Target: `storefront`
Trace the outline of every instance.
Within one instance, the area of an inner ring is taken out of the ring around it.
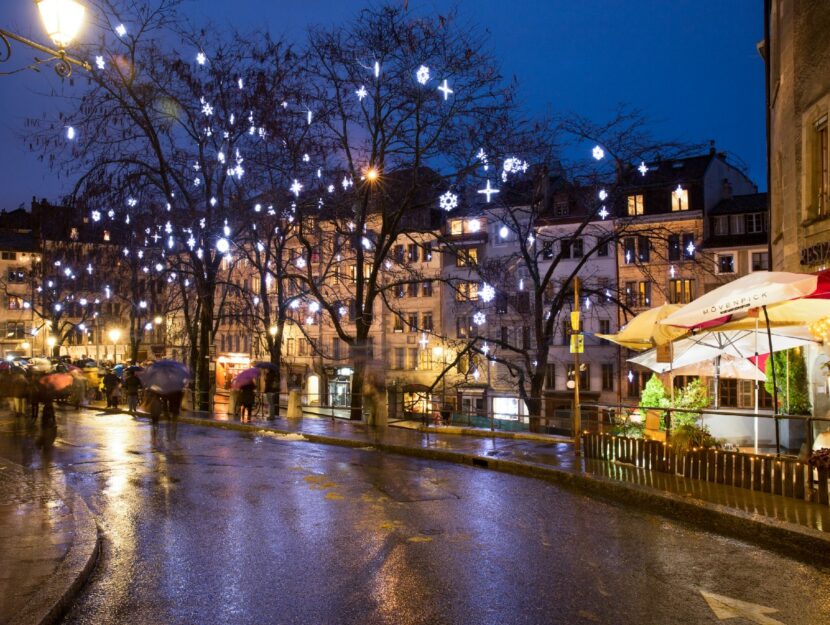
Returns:
[[[350,405],[351,381],[353,370],[348,367],[343,367],[333,368],[327,368],[328,378],[328,397],[329,405],[337,407],[345,407]]]
[[[248,355],[239,353],[223,353],[218,356],[216,362],[216,375],[215,380],[217,392],[226,393],[230,390],[232,381],[235,376],[242,371],[251,367],[251,359]]]

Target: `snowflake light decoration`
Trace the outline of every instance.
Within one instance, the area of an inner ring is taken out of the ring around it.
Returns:
[[[204,97],[199,100],[202,105],[201,112],[206,116],[212,116],[214,111],[213,107],[206,101]]]
[[[104,70],[105,68],[105,61],[103,56],[99,55],[95,57],[96,67],[100,70]]]
[[[100,221],[101,217],[101,213],[99,211],[95,210],[96,211],[92,211],[91,216],[93,222],[97,222]]]
[[[366,89],[364,85],[361,85],[359,89],[355,91],[355,95],[359,98],[357,99],[362,102],[363,99],[368,95],[368,91]]]
[[[483,325],[486,321],[486,316],[483,312],[479,311],[474,314],[472,318],[473,323],[478,326]]]
[[[447,191],[439,197],[439,204],[440,208],[448,212],[454,210],[458,205],[458,196],[450,191]]]
[[[224,238],[219,238],[216,243],[216,247],[217,251],[221,254],[226,254],[229,250],[230,246],[228,240]]]
[[[449,98],[447,97],[455,92],[449,87],[446,78],[443,82],[437,89],[443,93],[444,102]]]
[[[604,201],[607,199],[608,195],[607,191],[605,189],[601,189],[598,194],[600,201]]]
[[[196,56],[196,62],[201,66],[205,65],[207,58],[203,51],[199,51]]]
[[[484,283],[479,290],[479,295],[482,300],[486,303],[488,303],[494,299],[495,295],[495,290],[492,286],[487,283]]]
[[[605,155],[605,153],[603,149],[598,145],[597,145],[593,148],[592,153],[592,155],[594,159],[598,161],[603,159]]]
[[[491,187],[490,181],[488,178],[485,188],[478,190],[477,189],[477,193],[486,195],[486,202],[490,203],[492,195],[501,192],[497,189]]]
[[[127,31],[125,26],[122,24],[118,24],[115,28],[115,30],[116,34],[120,37],[124,37],[125,36]]]
[[[430,77],[430,70],[426,65],[421,65],[416,73],[416,79],[419,84],[424,85],[429,81]]]
[[[649,167],[646,165],[644,161],[643,160],[638,168],[638,169],[642,176],[646,176],[644,175],[649,171]]]
[[[528,163],[516,157],[510,157],[504,160],[503,167],[504,173],[515,173],[526,172],[528,168]]]

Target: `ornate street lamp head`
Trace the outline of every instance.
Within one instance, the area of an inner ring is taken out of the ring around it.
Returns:
[[[73,41],[79,32],[83,24],[85,12],[85,7],[75,0],[35,0],[46,32],[56,45],[62,50]]]

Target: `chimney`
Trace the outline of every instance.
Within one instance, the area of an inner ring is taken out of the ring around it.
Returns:
[[[732,199],[733,195],[732,186],[728,179],[724,178],[722,182],[722,186],[721,199],[726,200]]]
[[[709,155],[713,157],[716,153],[715,140],[710,140],[709,143]]]

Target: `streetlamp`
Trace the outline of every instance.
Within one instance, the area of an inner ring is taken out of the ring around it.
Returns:
[[[113,345],[113,363],[116,364],[117,362],[117,347],[116,345],[121,336],[121,330],[116,328],[108,330],[108,336],[110,340]]]
[[[47,345],[49,349],[49,357],[53,356],[54,352],[54,348],[57,342],[56,338],[53,336],[48,336],[46,340]]]
[[[73,64],[89,71],[92,67],[86,62],[67,55],[65,49],[76,37],[84,22],[85,6],[76,0],[35,0],[46,33],[54,43],[57,49],[50,48],[4,29],[0,29],[0,41],[4,44],[0,48],[0,62],[8,61],[12,55],[11,39],[49,55],[46,59],[35,58],[34,63],[27,68],[33,69],[43,63],[55,61],[54,69],[60,77],[65,78],[71,75]],[[7,74],[16,72],[5,72],[0,74]]]

